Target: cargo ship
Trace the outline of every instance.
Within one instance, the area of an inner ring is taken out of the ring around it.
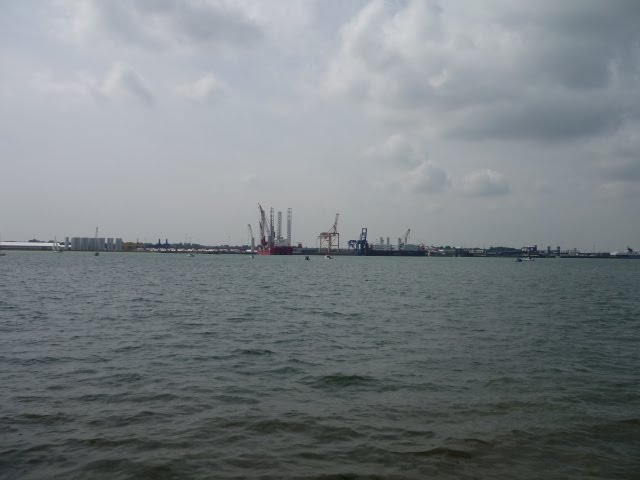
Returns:
[[[293,247],[286,245],[274,245],[270,247],[264,247],[256,251],[260,255],[292,255],[293,251]]]
[[[292,211],[290,207],[287,211],[287,238],[282,238],[282,212],[278,211],[278,216],[277,229],[274,220],[274,209],[270,208],[270,217],[268,222],[266,216],[264,209],[258,203],[259,212],[260,244],[256,252],[260,255],[292,255],[293,251],[291,244]]]

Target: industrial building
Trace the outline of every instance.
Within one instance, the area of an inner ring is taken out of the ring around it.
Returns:
[[[121,238],[88,237],[72,237],[69,245],[68,236],[65,241],[65,249],[69,249],[75,251],[122,251],[122,246],[123,242]]]
[[[55,241],[44,242],[36,241],[22,242],[6,241],[0,242],[0,250],[53,250],[58,249],[62,251],[123,251],[123,242],[121,238],[71,237],[73,238],[66,237],[64,243]]]

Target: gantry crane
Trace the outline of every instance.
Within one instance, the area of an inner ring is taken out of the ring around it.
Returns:
[[[367,239],[367,231],[368,231],[367,227],[362,227],[361,233],[359,239],[360,240],[349,240],[348,245],[349,249],[354,249],[357,255],[367,255],[369,251],[369,245]]]
[[[325,232],[321,232],[318,237],[319,243],[319,249],[322,254],[323,248],[326,248],[326,253],[332,253],[335,245],[337,251],[339,252],[339,234],[337,228],[339,217],[339,213],[336,213],[334,223],[330,229]]]

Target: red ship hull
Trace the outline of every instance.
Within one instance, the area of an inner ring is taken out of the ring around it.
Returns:
[[[293,251],[293,246],[273,246],[271,247],[266,247],[256,253],[260,255],[292,255]]]

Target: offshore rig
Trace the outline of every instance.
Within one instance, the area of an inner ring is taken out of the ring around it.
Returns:
[[[282,234],[282,211],[277,211],[277,225],[274,221],[274,207],[270,208],[269,220],[267,220],[265,210],[258,203],[259,215],[260,243],[257,248],[258,255],[291,255],[293,252],[293,246],[291,245],[292,211],[291,207],[287,209],[287,224],[286,239]],[[251,251],[253,254],[253,247],[255,243],[250,224],[249,226],[249,232],[252,244]]]

